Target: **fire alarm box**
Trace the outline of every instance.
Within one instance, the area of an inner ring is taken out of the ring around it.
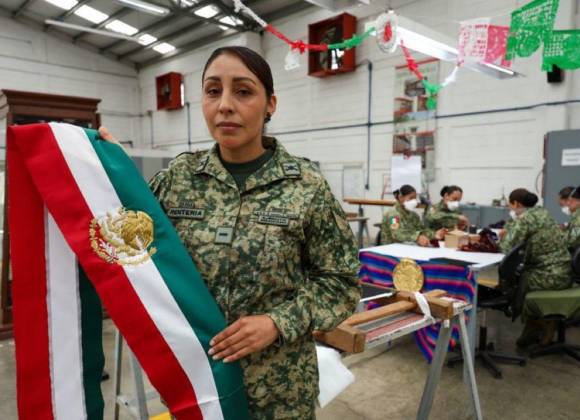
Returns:
[[[308,74],[315,77],[326,77],[355,70],[355,52],[356,48],[347,49],[337,49],[325,51],[309,51]],[[351,38],[356,33],[356,17],[347,13],[344,13],[335,17],[314,23],[309,25],[309,44],[335,44]]]
[[[183,107],[183,97],[182,84],[183,78],[181,73],[171,72],[157,77],[156,78],[157,111],[158,110],[168,109],[167,110],[179,109]]]

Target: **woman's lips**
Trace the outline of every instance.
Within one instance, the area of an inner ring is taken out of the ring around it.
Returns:
[[[217,127],[224,132],[232,132],[238,129],[239,128],[241,128],[241,125],[235,123],[223,122],[218,124],[217,123]]]

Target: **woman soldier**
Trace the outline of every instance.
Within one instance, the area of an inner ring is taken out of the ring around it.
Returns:
[[[151,188],[168,215],[230,326],[210,340],[210,354],[216,360],[241,363],[251,416],[255,419],[314,419],[318,384],[317,358],[312,332],[316,330],[331,330],[352,313],[360,297],[357,278],[358,262],[356,242],[343,211],[317,167],[308,160],[290,155],[276,139],[263,136],[264,125],[276,111],[276,104],[270,67],[261,56],[246,47],[224,47],[214,51],[205,65],[202,76],[202,109],[207,126],[216,143],[210,151],[181,154],[151,180]],[[103,130],[101,135],[110,140],[110,135]]]
[[[502,238],[499,245],[502,252],[507,254],[516,246],[522,243],[526,243],[526,254],[521,281],[525,281],[526,291],[547,290],[559,290],[568,288],[571,284],[571,258],[566,246],[563,232],[545,208],[537,207],[538,197],[525,189],[521,188],[511,192],[509,199],[510,215],[512,219],[501,234]],[[523,332],[517,342],[518,346],[524,348],[535,343],[543,330],[543,345],[550,342],[554,332],[554,324],[534,320],[530,314],[523,313],[522,316],[526,322]]]
[[[453,229],[457,227],[462,230],[469,226],[469,221],[467,217],[463,215],[459,212],[459,207],[463,193],[462,189],[459,186],[454,185],[450,186],[444,186],[440,192],[442,198],[440,202],[428,210],[425,216],[425,220],[427,227],[433,230],[437,230],[442,228]]]
[[[388,244],[402,242],[412,242],[424,247],[429,246],[431,240],[435,238],[441,241],[445,234],[445,230],[441,229],[435,233],[423,225],[418,214],[414,211],[418,205],[416,189],[409,185],[404,185],[394,192],[396,203],[385,215],[381,227],[381,244]]]

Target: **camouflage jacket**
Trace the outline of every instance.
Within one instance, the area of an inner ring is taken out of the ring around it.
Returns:
[[[405,242],[416,242],[418,237],[423,234],[431,239],[433,238],[433,232],[422,224],[421,220],[418,214],[413,211],[406,210],[398,201],[385,215],[381,227],[381,244],[387,244]]]
[[[565,233],[566,235],[566,240],[569,250],[573,252],[580,247],[580,208],[573,213]]]
[[[446,205],[442,200],[441,202],[433,206],[426,212],[425,216],[425,220],[426,226],[433,230],[438,230],[442,228],[453,229],[458,223],[460,214],[459,210],[449,210]]]
[[[559,290],[569,287],[571,280],[571,259],[565,241],[564,234],[546,209],[538,206],[527,210],[512,222],[506,225],[506,235],[500,242],[500,248],[503,253],[507,253],[514,247],[522,242],[527,242],[525,264],[523,276],[529,290]]]
[[[150,185],[176,229],[211,292],[229,323],[247,315],[266,314],[272,318],[281,334],[280,342],[241,360],[251,413],[254,419],[307,419],[314,416],[314,402],[318,393],[318,369],[312,330],[331,330],[352,313],[360,297],[357,273],[359,266],[356,242],[343,211],[320,172],[311,161],[291,156],[275,139],[264,138],[264,146],[275,149],[273,157],[247,179],[242,192],[220,162],[216,144],[210,151],[182,154],[172,161],[167,169],[159,173],[151,180]]]

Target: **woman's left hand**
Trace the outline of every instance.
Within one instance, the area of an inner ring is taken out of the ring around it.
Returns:
[[[240,318],[217,335],[210,342],[211,347],[208,353],[215,360],[223,359],[225,363],[233,362],[250,354],[261,350],[272,344],[279,337],[279,332],[273,320],[268,315],[254,315]]]

